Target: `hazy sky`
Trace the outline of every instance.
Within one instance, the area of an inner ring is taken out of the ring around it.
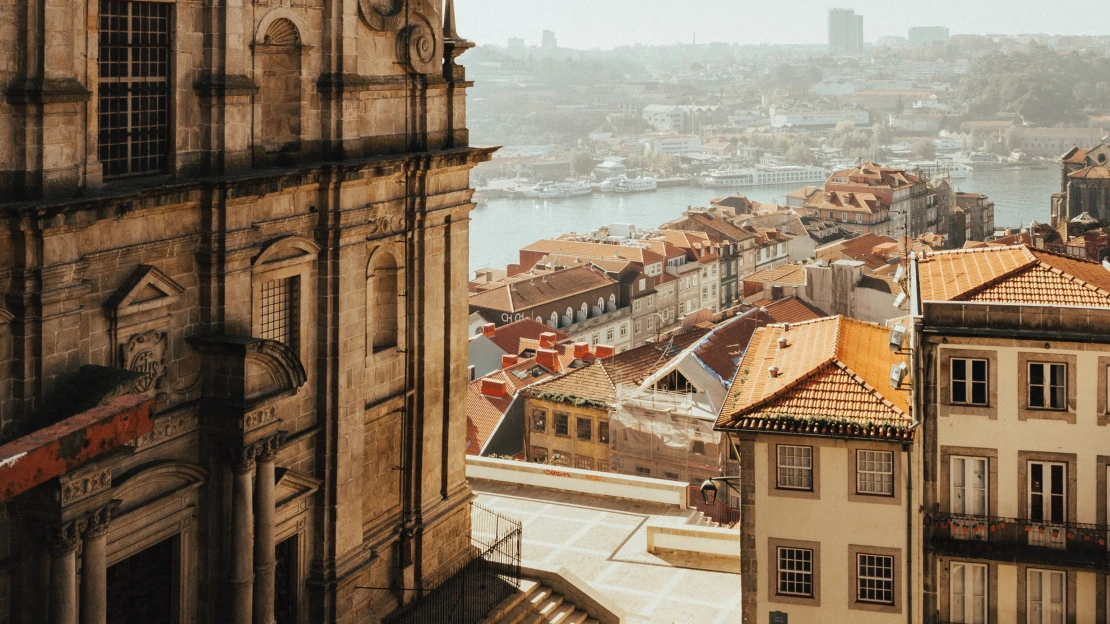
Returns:
[[[1110,35],[1110,14],[1100,2],[1081,7],[1053,0],[928,0],[921,2],[895,2],[891,0],[845,0],[837,3],[826,0],[560,0],[455,0],[460,34],[480,44],[505,45],[509,36],[523,37],[529,45],[538,45],[542,29],[554,30],[561,47],[584,48],[604,48],[637,43],[658,43],[689,42],[696,31],[698,42],[720,41],[747,44],[772,43],[825,43],[827,38],[827,9],[832,6],[851,8],[864,16],[864,37],[868,42],[887,35],[905,35],[910,26],[948,25],[952,33],[1003,34],[1032,33]]]

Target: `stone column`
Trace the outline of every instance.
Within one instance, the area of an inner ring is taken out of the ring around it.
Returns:
[[[77,624],[77,592],[76,551],[78,544],[78,538],[76,526],[72,522],[54,530],[48,543],[51,556],[49,593],[49,624]]]
[[[251,472],[255,466],[255,449],[251,447],[240,451],[233,464],[233,512],[232,525],[230,582],[232,598],[232,611],[231,624],[251,624],[252,620],[253,550],[252,476]]]
[[[106,537],[109,523],[118,507],[118,501],[91,514],[84,523],[81,585],[80,590],[80,606],[81,624],[107,624],[107,578]]]
[[[278,434],[261,444],[258,448],[256,468],[255,501],[254,579],[254,624],[274,624],[275,574],[275,540],[274,536],[275,522],[275,458],[283,440],[282,434]]]

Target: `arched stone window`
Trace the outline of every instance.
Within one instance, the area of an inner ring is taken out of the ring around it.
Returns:
[[[367,270],[367,300],[366,304],[368,355],[399,347],[402,332],[401,321],[403,317],[403,299],[401,295],[401,272],[395,257],[388,249],[378,249],[373,254]]]

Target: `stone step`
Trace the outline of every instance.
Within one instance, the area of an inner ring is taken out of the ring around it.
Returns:
[[[571,613],[561,620],[558,621],[558,624],[582,624],[588,618],[588,614],[584,611],[575,608]]]
[[[564,602],[551,613],[542,621],[546,624],[564,624],[569,616],[576,611],[575,605]]]
[[[553,594],[528,616],[522,620],[522,624],[540,624],[544,623],[549,615],[553,614],[564,601],[563,595],[558,594]]]
[[[540,588],[540,583],[522,578],[519,590],[505,599],[491,610],[488,615],[477,623],[480,624],[501,624],[504,617],[515,609],[524,602]]]
[[[528,596],[502,617],[496,620],[496,624],[519,624],[527,619],[531,619],[533,615],[551,596],[553,591],[550,587],[537,585]]]

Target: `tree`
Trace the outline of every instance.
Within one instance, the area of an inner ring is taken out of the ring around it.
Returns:
[[[892,130],[888,123],[882,122],[876,122],[872,127],[872,144],[877,147],[891,144],[893,141],[894,135]]]
[[[596,164],[592,151],[586,150],[576,150],[571,157],[571,167],[575,174],[579,176],[584,176],[589,174]]]
[[[918,160],[927,161],[932,160],[936,158],[936,144],[931,140],[920,140],[914,142],[911,148],[913,154]]]
[[[812,165],[815,161],[813,154],[808,147],[801,143],[795,143],[787,150],[784,157],[789,162],[804,165]]]

